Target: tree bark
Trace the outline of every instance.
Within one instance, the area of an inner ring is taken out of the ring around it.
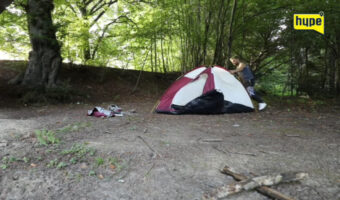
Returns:
[[[232,42],[233,38],[232,37],[233,23],[236,9],[237,5],[237,0],[234,0],[233,3],[233,7],[231,12],[229,28],[228,37],[229,35],[228,40],[228,46],[227,55],[226,64],[227,64],[230,57],[231,57],[232,47]],[[229,66],[226,67],[229,68]]]
[[[228,48],[226,64],[228,64],[228,61],[231,56],[231,50],[233,39],[232,35],[234,19],[235,18],[235,14],[237,2],[237,0],[234,0],[233,7],[233,9],[232,9],[229,22],[230,22],[229,26],[229,30],[228,35],[229,35],[228,40]],[[229,66],[226,67],[229,68]]]
[[[167,73],[167,67],[165,63],[164,51],[163,44],[164,39],[162,38],[164,37],[162,34],[161,39],[161,51],[162,61],[163,69],[163,73]]]
[[[337,57],[337,52],[333,49],[331,49],[329,53],[329,94],[331,95],[335,95],[336,93],[336,71],[337,65],[336,67]]]
[[[210,7],[208,12],[208,16],[206,20],[205,21],[204,37],[203,46],[203,51],[202,55],[200,59],[200,63],[206,63],[207,48],[209,32],[211,21],[212,16],[213,12],[211,8],[212,7],[211,4],[212,4],[210,1]]]
[[[220,9],[218,17],[219,21],[218,27],[216,32],[217,36],[215,48],[214,60],[213,63],[219,65],[223,66],[225,61],[225,57],[222,55],[225,55],[224,50],[224,41],[225,33],[224,33],[226,21],[226,16],[230,0],[227,1],[226,6],[225,4],[225,0],[221,0],[220,5]],[[234,7],[232,8],[232,12],[234,12]],[[235,6],[235,0],[234,2],[234,6]]]
[[[53,25],[51,13],[54,8],[53,0],[28,0],[26,9],[27,15],[29,35],[32,47],[32,51],[29,53],[29,63],[22,81],[22,84],[31,87],[54,87],[56,83],[58,72],[60,68],[62,59],[60,53],[60,46],[56,38],[56,29]]]

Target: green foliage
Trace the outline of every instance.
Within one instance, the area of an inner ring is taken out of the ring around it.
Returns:
[[[2,164],[1,163],[0,168],[4,170],[7,169],[8,166],[6,164]]]
[[[74,156],[74,157],[77,161],[82,159],[87,155],[93,156],[95,154],[96,150],[92,148],[87,147],[85,144],[80,144],[76,143],[78,144],[74,144],[70,149],[64,150],[60,153],[63,155],[70,155]]]
[[[5,157],[2,158],[0,168],[4,170],[8,168],[9,160],[9,158],[5,156]]]
[[[104,164],[105,162],[105,160],[101,157],[97,157],[96,159],[96,163],[97,167],[98,167]]]
[[[29,159],[25,157],[24,156],[21,160],[21,158],[19,158],[12,156],[4,156],[1,160],[0,168],[4,170],[8,168],[11,164],[16,163],[22,162],[27,163],[29,162]]]
[[[113,165],[117,171],[120,171],[123,167],[119,160],[116,158],[109,158],[108,160],[109,164]]]
[[[31,160],[29,158],[25,157],[22,159],[25,163],[27,163]]]
[[[67,163],[60,161],[62,162],[58,162],[58,161],[57,157],[56,159],[50,160],[50,161],[47,165],[48,168],[53,168],[55,167],[57,169],[61,169],[66,167],[67,165]]]
[[[70,124],[61,128],[56,131],[56,133],[67,133],[74,132],[78,131],[87,127],[90,127],[91,125],[91,123],[89,122],[76,122],[78,123]]]
[[[77,159],[73,157],[73,158],[70,159],[70,163],[73,164],[75,164],[79,161]]]
[[[58,159],[53,159],[55,160],[50,160],[50,161],[47,166],[47,167],[51,168],[56,166],[58,163]]]
[[[50,144],[58,144],[60,141],[56,136],[55,132],[51,130],[46,130],[42,129],[44,130],[36,130],[35,133],[36,136],[40,144],[40,145],[44,145],[46,146]]]
[[[27,22],[25,14],[22,7],[18,7],[10,6],[7,11],[0,14],[0,24],[2,28],[0,28],[0,45],[1,43],[0,51],[4,51],[12,55],[17,58],[26,59],[30,46],[30,42],[27,33]]]
[[[67,165],[66,163],[62,162],[60,162],[57,166],[56,168],[59,169],[65,168]]]
[[[89,172],[89,176],[95,176],[96,174],[96,172],[92,170]]]

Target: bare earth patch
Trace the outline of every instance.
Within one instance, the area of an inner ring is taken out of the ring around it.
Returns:
[[[264,112],[245,114],[219,115],[186,115],[178,116],[149,114],[155,102],[146,101],[137,103],[127,102],[121,105],[125,110],[136,109],[137,113],[106,119],[87,117],[85,112],[94,105],[75,104],[39,107],[0,109],[0,135],[1,147],[0,156],[3,168],[0,169],[0,199],[201,199],[203,193],[225,184],[233,183],[234,179],[220,173],[219,169],[227,165],[238,172],[249,176],[253,174],[262,175],[291,171],[303,171],[309,173],[309,177],[298,183],[282,184],[274,187],[281,192],[297,199],[340,199],[340,124],[338,107],[326,112],[285,111],[270,107]],[[54,130],[60,140],[59,144],[40,145],[34,132],[41,129]],[[230,197],[229,199],[268,199],[253,190]],[[66,154],[75,144],[84,145],[80,148],[96,150],[94,154],[87,153],[81,157],[77,157],[75,152]]]
[[[308,200],[327,199],[340,199],[340,114],[339,104],[317,110],[310,106],[302,106],[270,105],[264,112],[226,115],[186,115],[178,116],[155,114],[150,113],[160,95],[178,75],[150,73],[143,72],[137,91],[131,94],[140,72],[102,68],[80,67],[64,67],[61,76],[61,81],[80,92],[80,96],[58,105],[34,106],[22,103],[23,94],[19,88],[7,85],[7,82],[26,66],[24,62],[2,61],[0,68],[0,200],[6,199],[103,199],[122,200],[179,199],[192,200],[201,198],[203,194],[223,185],[236,182],[231,178],[219,172],[226,164],[234,171],[248,176],[274,174],[290,171],[303,171],[308,173],[309,177],[297,183],[282,184],[272,187],[291,197]],[[103,119],[86,116],[87,111],[97,105],[106,107],[112,103],[117,103],[126,111],[135,109],[136,113],[114,118]],[[254,191],[232,195],[229,199],[240,200],[246,199],[259,200],[268,198]]]

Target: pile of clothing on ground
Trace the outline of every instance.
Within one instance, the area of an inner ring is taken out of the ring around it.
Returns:
[[[122,116],[124,115],[121,108],[118,106],[114,104],[110,105],[109,105],[107,109],[100,107],[99,106],[92,109],[93,110],[88,110],[87,116],[101,117],[109,117]]]

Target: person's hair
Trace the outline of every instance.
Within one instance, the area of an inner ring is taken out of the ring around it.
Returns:
[[[241,61],[243,60],[239,57],[241,56],[234,55],[236,56],[232,56],[231,59],[236,59],[240,61]]]
[[[229,59],[236,59],[240,62],[245,63],[247,63],[244,59],[237,55],[233,56]]]

